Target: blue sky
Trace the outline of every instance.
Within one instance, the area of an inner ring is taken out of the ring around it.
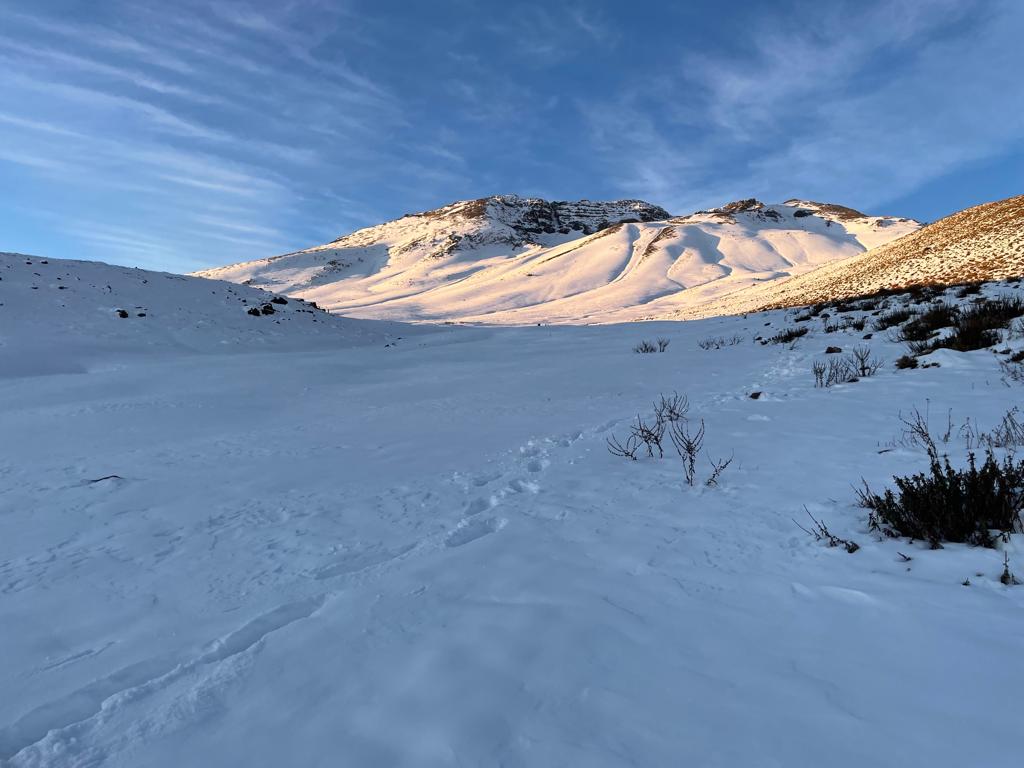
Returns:
[[[329,240],[356,228],[459,199],[509,192],[558,199],[639,197],[681,214],[746,196],[774,202],[796,196],[929,220],[969,205],[1024,192],[1024,1],[921,0],[904,2],[535,2],[284,0],[277,2],[194,2],[190,0],[0,0],[0,249],[182,271],[280,253]]]

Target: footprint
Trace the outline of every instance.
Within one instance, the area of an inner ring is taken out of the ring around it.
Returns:
[[[170,654],[137,662],[117,670],[74,691],[65,693],[63,697],[38,706],[13,723],[0,729],[0,763],[6,764],[21,751],[38,744],[45,738],[55,737],[55,743],[46,745],[59,753],[77,738],[76,732],[84,728],[86,723],[104,711],[109,712],[152,692],[165,689],[173,682],[202,666],[219,663],[249,650],[273,633],[314,614],[325,603],[326,595],[318,595],[307,599],[282,605],[254,618],[240,628],[210,644],[205,652],[192,659],[186,659]],[[63,735],[52,732],[65,731]]]
[[[532,473],[537,473],[543,471],[551,463],[544,459],[532,459],[526,466],[527,470]]]
[[[445,541],[445,545],[450,548],[459,547],[502,529],[507,524],[507,520],[500,518],[478,518],[465,521],[448,535]]]
[[[318,580],[323,580],[346,574],[355,573],[380,564],[396,559],[414,548],[415,544],[407,544],[393,550],[381,549],[372,549],[354,553],[349,557],[337,562],[314,571],[314,577]]]
[[[495,506],[495,501],[492,496],[492,499],[477,498],[467,504],[464,514],[467,517],[473,516],[485,511]]]
[[[559,446],[565,448],[569,447],[574,443],[581,439],[583,435],[582,431],[575,431],[557,439],[556,441]]]
[[[508,489],[516,493],[530,492],[531,493],[538,493],[541,487],[536,483],[520,479],[513,479],[508,484]]]
[[[492,474],[482,475],[473,479],[473,485],[477,487],[481,487],[492,482],[500,477],[500,473],[490,473]]]

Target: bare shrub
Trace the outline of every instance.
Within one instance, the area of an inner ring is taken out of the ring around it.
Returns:
[[[812,362],[812,371],[815,381],[815,387],[821,388],[825,386],[825,376],[827,368],[826,360],[817,360]]]
[[[638,414],[634,423],[631,428],[632,432],[646,449],[650,458],[654,458],[654,450],[658,452],[659,458],[663,457],[662,441],[666,430],[667,423],[657,418],[652,422],[645,421]]]
[[[665,352],[670,344],[670,340],[663,337],[659,337],[653,342],[645,339],[632,348],[635,353],[647,354],[658,352]]]
[[[812,363],[812,370],[815,380],[815,387],[825,388],[844,383],[851,383],[857,380],[857,370],[851,361],[852,356],[837,357],[833,356],[823,360],[817,360]]]
[[[617,437],[613,436],[606,440],[609,452],[613,455],[631,459],[637,461],[637,453],[642,444],[635,434],[631,434],[626,438],[625,443],[621,443]]]
[[[1000,367],[1005,378],[1011,381],[1019,383],[1024,383],[1024,364],[1018,362],[1010,361],[1000,361]]]
[[[739,334],[730,336],[709,337],[700,341],[698,345],[702,350],[720,349],[727,346],[734,346],[742,343],[743,339]]]
[[[685,418],[689,408],[688,398],[684,395],[680,395],[675,392],[671,396],[661,395],[658,402],[654,404],[655,417],[659,422],[668,423],[679,421]]]
[[[813,527],[810,530],[794,520],[793,522],[802,530],[814,537],[816,541],[823,541],[830,547],[843,547],[848,553],[852,554],[859,550],[860,546],[853,541],[839,537],[831,533],[824,522],[815,518],[805,506],[804,511],[813,523]]]
[[[1018,406],[1014,406],[1005,413],[1000,422],[991,432],[978,435],[978,443],[986,445],[991,449],[996,448],[1014,450],[1024,445],[1024,424],[1019,419],[1020,411]]]
[[[1010,571],[1009,553],[1004,551],[1004,568],[1000,578],[1001,583],[1008,586],[1020,585],[1021,583],[1014,574]]]
[[[734,453],[727,459],[715,461],[709,457],[709,461],[712,466],[712,473],[705,482],[706,487],[716,487],[720,476],[732,462],[734,458]]]
[[[696,460],[703,446],[705,431],[705,422],[701,419],[699,428],[692,433],[687,422],[677,422],[672,424],[670,430],[670,437],[684,465],[684,472],[688,486],[694,486],[696,473]]]
[[[649,458],[664,458],[663,442],[666,431],[683,463],[687,485],[694,486],[697,478],[697,460],[703,450],[705,431],[705,424],[702,418],[697,429],[691,428],[686,416],[690,406],[687,397],[674,392],[671,396],[661,395],[658,402],[654,402],[654,420],[646,420],[638,414],[630,426],[630,432],[624,441],[614,436],[606,439],[607,447],[611,455],[637,460],[641,451],[645,449]],[[717,487],[722,474],[733,462],[734,454],[725,459],[707,458],[711,466],[711,471],[705,482],[708,487]]]
[[[916,406],[906,417],[900,412],[898,417],[903,427],[902,440],[904,444],[925,449],[931,461],[938,461],[938,451],[935,440],[930,431],[930,418],[929,407],[923,415]],[[948,443],[952,430],[952,419],[951,410],[947,414],[947,428],[944,438],[944,442]]]
[[[872,376],[882,367],[882,361],[872,356],[871,350],[868,345],[858,345],[853,350],[848,361],[856,376],[863,378]]]

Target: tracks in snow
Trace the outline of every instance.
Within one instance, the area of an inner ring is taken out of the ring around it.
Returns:
[[[320,583],[343,578],[345,582],[313,596],[280,604],[213,642],[198,654],[172,654],[135,662],[34,709],[0,731],[0,764],[15,766],[60,765],[101,762],[112,745],[94,735],[116,718],[142,722],[128,709],[136,703],[155,697],[189,676],[200,678],[193,688],[231,676],[231,667],[241,667],[269,636],[315,615],[333,595],[341,593],[357,579],[377,578],[410,557],[429,552],[450,552],[473,544],[506,528],[510,519],[495,512],[512,501],[541,492],[543,475],[552,464],[552,451],[568,448],[585,436],[579,431],[567,435],[530,440],[501,462],[502,468],[460,483],[465,498],[462,515],[455,526],[405,545],[371,547],[307,573],[309,578]],[[87,650],[56,662],[54,669],[97,653]],[[592,430],[594,437],[602,430]]]
[[[269,635],[312,615],[325,603],[326,595],[318,596],[281,605],[253,619],[240,628],[214,642],[202,653],[190,659],[180,660],[173,657],[159,657],[132,664],[52,702],[36,708],[0,732],[0,761],[10,761],[11,765],[52,765],[54,755],[61,754],[74,764],[73,755],[80,736],[128,705],[166,688],[179,679],[205,666],[220,664],[255,648]]]

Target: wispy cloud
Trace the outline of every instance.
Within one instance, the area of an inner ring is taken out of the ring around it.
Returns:
[[[129,83],[143,89],[150,90],[160,94],[178,96],[206,104],[221,101],[216,96],[173,84],[134,69],[113,65],[82,56],[34,45],[27,45],[11,39],[0,37],[0,61],[4,61],[8,68],[29,63],[36,63],[38,68],[58,66],[78,74],[92,73]],[[11,54],[18,54],[17,58]]]
[[[24,166],[35,169],[51,172],[64,173],[72,168],[67,164],[49,157],[9,148],[0,147],[0,162],[6,162]]]
[[[1024,23],[1024,6],[1013,0],[921,0],[915,3],[779,0],[770,14],[749,3],[711,14],[704,4],[665,6],[656,18],[607,0],[555,4],[532,0],[502,5],[472,3],[383,5],[351,0],[111,1],[99,3],[29,4],[0,0],[5,12],[0,41],[0,172],[4,182],[41,208],[60,208],[61,249],[136,259],[198,267],[307,245],[383,219],[458,199],[505,191],[559,197],[636,196],[685,212],[739,196],[830,196],[852,205],[873,207],[971,161],[1020,146],[1024,105],[1016,74],[1024,65],[1015,33]],[[49,229],[25,226],[34,236]]]
[[[43,32],[50,36],[60,37],[91,50],[102,50],[110,53],[126,55],[140,60],[144,60],[150,65],[180,73],[190,73],[195,70],[185,61],[170,55],[156,47],[146,45],[135,37],[103,26],[78,20],[73,23],[59,20],[52,17],[14,11],[5,7],[4,17],[8,24],[14,24]]]
[[[401,100],[374,78],[351,67],[335,46],[320,46],[336,32],[345,11],[336,4],[297,1],[278,5],[254,5],[241,2],[210,4],[185,0],[173,7],[154,3],[118,3],[84,20],[62,18],[39,9],[5,10],[5,28],[0,37],[0,95],[6,106],[0,117],[0,161],[39,173],[40,180],[61,176],[64,188],[91,188],[108,197],[114,189],[135,194],[123,202],[121,216],[130,208],[151,219],[161,209],[164,217],[185,216],[195,228],[196,216],[227,199],[241,200],[262,224],[256,228],[240,215],[236,230],[214,230],[209,216],[203,226],[223,244],[252,246],[254,233],[267,249],[307,240],[292,227],[328,204],[330,187],[365,174],[368,162],[395,165],[396,155],[410,152],[407,139],[391,143],[387,134],[407,125]],[[440,167],[456,162],[457,154],[437,144],[432,156]],[[126,245],[109,232],[88,231],[93,244]],[[184,243],[181,226],[167,227],[168,243]],[[408,165],[410,178],[435,172],[428,166]],[[314,210],[300,215],[293,203],[302,199]]]
[[[594,5],[512,5],[506,7],[486,27],[494,35],[513,45],[522,57],[522,66],[547,66],[583,55],[581,40],[607,48],[616,43],[618,36],[615,29],[605,19],[604,13]]]
[[[1024,133],[1024,92],[1016,81],[1014,31],[1024,23],[1024,7],[1012,2],[977,4],[936,0],[930,3],[869,5],[858,13],[814,10],[813,16],[765,22],[740,43],[748,53],[727,58],[707,53],[684,55],[680,73],[658,94],[664,103],[639,103],[632,93],[600,106],[582,105],[593,139],[623,189],[638,194],[654,192],[680,212],[719,203],[727,197],[758,195],[774,199],[821,196],[843,189],[846,203],[876,207],[963,163],[1019,144]]]

